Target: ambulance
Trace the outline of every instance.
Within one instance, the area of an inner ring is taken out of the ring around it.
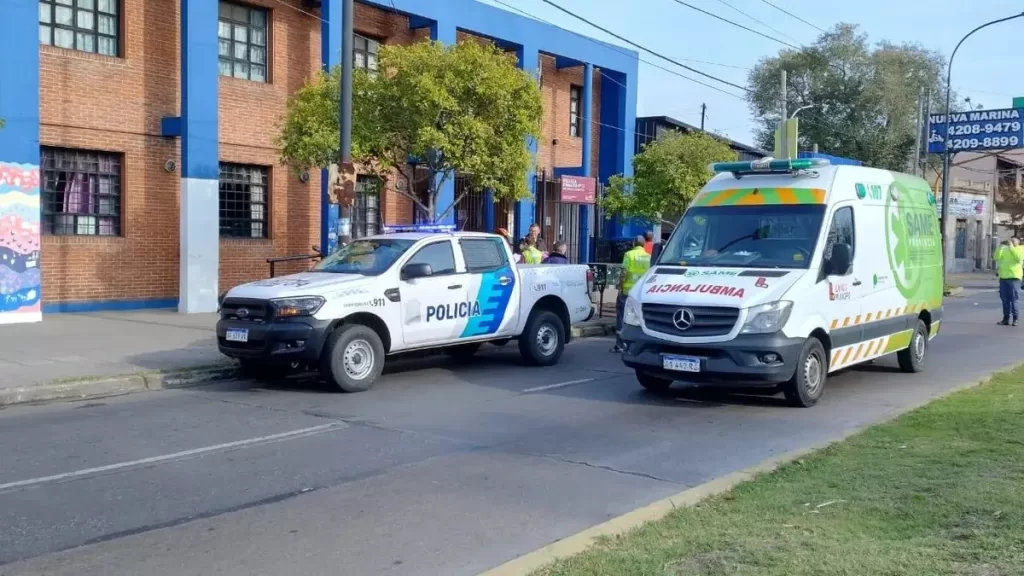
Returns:
[[[830,373],[895,353],[901,370],[912,374],[924,370],[929,341],[937,335],[943,315],[943,270],[935,197],[926,181],[916,176],[860,166],[832,165],[825,159],[766,160],[712,164],[715,175],[693,200],[652,267],[629,292],[624,309],[622,337],[626,344],[622,359],[645,389],[664,392],[676,381],[713,385],[775,388],[794,406],[811,407],[820,400]]]

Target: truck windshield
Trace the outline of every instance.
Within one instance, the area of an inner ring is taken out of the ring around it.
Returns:
[[[385,239],[376,239],[356,240],[325,258],[313,268],[314,271],[331,273],[358,274],[368,276],[377,276],[389,269],[416,241],[405,239]]]
[[[658,263],[694,266],[748,267],[755,268],[808,268],[820,229],[825,209],[824,205],[804,205],[752,206],[693,207],[688,210],[659,257]]]

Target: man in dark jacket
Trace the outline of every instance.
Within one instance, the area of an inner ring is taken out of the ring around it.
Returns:
[[[553,251],[542,261],[542,264],[568,264],[569,262],[566,255],[567,250],[567,246],[564,241],[560,241],[555,244]]]

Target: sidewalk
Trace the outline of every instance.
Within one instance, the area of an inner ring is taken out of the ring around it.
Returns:
[[[46,315],[41,323],[0,326],[0,407],[16,403],[105,395],[148,389],[158,389],[187,386],[208,379],[231,376],[235,365],[217,351],[215,332],[217,314],[180,314],[171,310],[150,311]],[[614,295],[609,306],[607,291],[604,317],[573,327],[574,338],[607,335],[614,320]]]

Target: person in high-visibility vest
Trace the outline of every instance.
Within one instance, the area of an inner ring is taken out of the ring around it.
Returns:
[[[532,236],[526,236],[522,242],[522,247],[523,263],[528,264],[540,264],[543,259],[543,253],[536,247],[537,239]]]
[[[629,292],[650,267],[651,263],[651,255],[645,250],[646,240],[644,236],[637,236],[634,241],[633,248],[626,252],[623,257],[622,268],[618,286],[619,292],[616,301],[616,326],[619,333],[615,346],[612,348],[612,352],[623,352],[624,344],[621,339],[621,334],[625,301]]]
[[[1004,241],[995,252],[993,259],[996,264],[999,280],[999,293],[1002,304],[1002,319],[998,324],[1018,326],[1018,313],[1019,287],[1024,276],[1024,254],[1015,237],[1008,242]]]

